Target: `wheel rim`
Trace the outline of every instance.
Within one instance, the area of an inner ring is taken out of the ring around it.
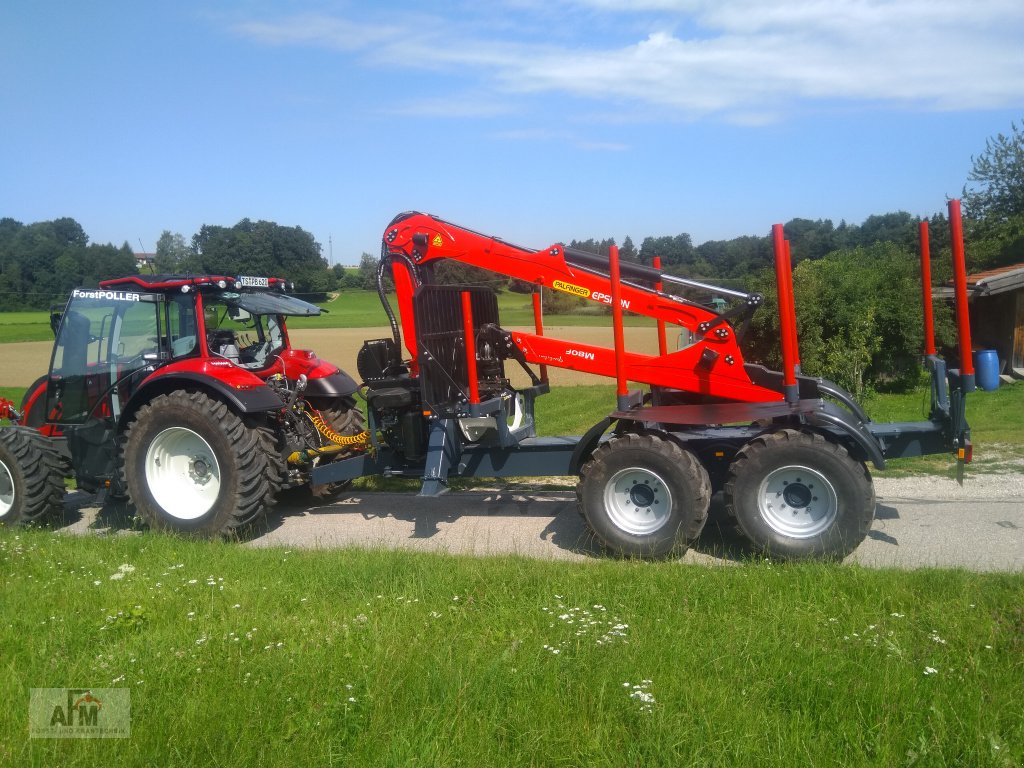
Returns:
[[[0,462],[0,518],[4,517],[10,512],[14,505],[15,497],[13,477],[5,463]]]
[[[672,509],[672,497],[667,485],[658,474],[643,468],[633,467],[618,471],[605,483],[604,502],[609,518],[618,528],[627,533],[640,536],[656,532],[668,522]]]
[[[776,532],[791,538],[802,539],[818,536],[826,531],[837,518],[839,509],[837,492],[827,478],[817,470],[804,466],[792,465],[775,469],[761,482],[758,494],[759,511],[766,523]]]
[[[181,427],[172,427],[157,434],[147,450],[145,461],[145,475],[149,490],[157,504],[170,516],[180,520],[195,520],[209,512],[219,496],[221,484],[221,472],[215,453],[207,442],[197,432]]]

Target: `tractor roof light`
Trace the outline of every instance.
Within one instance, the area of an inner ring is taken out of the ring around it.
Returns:
[[[227,282],[222,279],[217,281],[217,286],[221,289],[225,289],[227,286]]]
[[[190,292],[191,288],[189,285],[182,285],[181,288],[181,293],[186,294]]]

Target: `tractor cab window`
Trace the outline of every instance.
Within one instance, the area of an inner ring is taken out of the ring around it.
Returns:
[[[54,349],[47,392],[47,413],[57,413],[59,422],[80,423],[91,417],[102,418],[118,415],[120,404],[119,387],[139,370],[156,364],[160,357],[158,310],[160,297],[123,291],[76,289],[63,315]]]
[[[193,298],[188,295],[178,294],[173,296],[167,304],[167,332],[165,337],[169,340],[171,359],[177,359],[189,356],[197,353],[199,349],[198,338],[198,328],[195,303]]]
[[[279,321],[272,315],[252,314],[233,303],[231,295],[204,301],[204,317],[207,347],[211,356],[222,357],[238,365],[251,369],[261,369],[271,364],[276,354],[284,348],[285,344]]]
[[[258,293],[245,294],[226,292],[214,297],[204,297],[204,316],[207,345],[210,355],[223,357],[238,365],[251,369],[261,369],[271,365],[277,355],[286,347],[286,340],[283,317],[287,315],[310,316],[320,314],[320,308],[289,296]]]

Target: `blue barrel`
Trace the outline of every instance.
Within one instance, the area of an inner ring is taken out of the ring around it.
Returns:
[[[999,361],[996,349],[975,350],[974,357],[976,376],[976,382],[979,388],[988,391],[996,390],[1000,385],[999,370]]]

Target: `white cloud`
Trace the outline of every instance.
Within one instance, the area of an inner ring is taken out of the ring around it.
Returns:
[[[563,0],[559,10],[580,18],[570,44],[537,43],[535,36],[516,35],[515,13],[528,13],[528,4],[510,2],[501,32],[465,17],[408,23],[359,21],[327,16],[297,16],[278,22],[252,22],[236,27],[240,33],[264,43],[279,45],[317,45],[354,53],[370,65],[449,71],[474,80],[479,91],[490,93],[562,95],[689,120],[713,115],[741,123],[764,122],[803,104],[878,103],[937,110],[996,108],[1024,104],[1024,3],[995,0],[967,3],[945,0],[720,0]],[[603,44],[591,26],[595,17],[605,21],[628,20],[615,44]],[[646,32],[624,42],[621,36],[646,27]]]
[[[360,23],[346,19],[318,14],[303,14],[276,22],[256,21],[243,22],[235,25],[235,32],[241,35],[265,44],[280,46],[311,44],[346,51],[357,51],[397,42],[405,32],[402,27],[372,23]]]

